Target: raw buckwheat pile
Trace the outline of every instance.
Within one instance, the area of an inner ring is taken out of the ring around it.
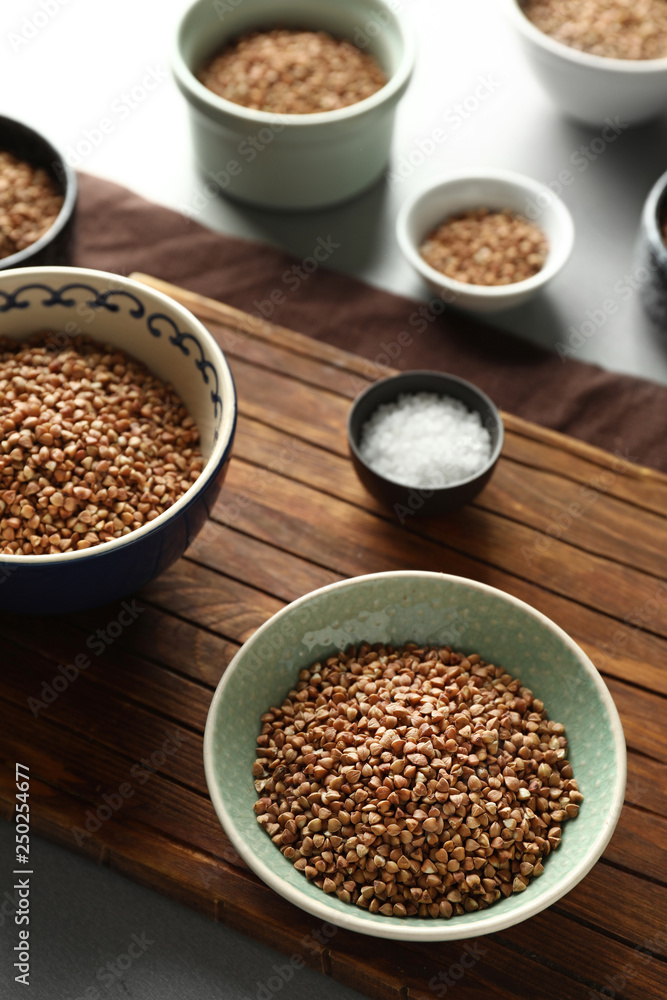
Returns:
[[[542,31],[556,40],[579,50],[604,57],[639,60],[667,57],[667,0],[523,0],[521,6],[526,16]]]
[[[544,265],[548,252],[548,241],[540,229],[523,217],[509,210],[495,211],[479,208],[449,218],[431,232],[420,247],[421,256],[429,265],[452,279],[471,284],[488,286],[505,285],[528,279],[539,272]]]
[[[150,521],[172,505],[198,477],[203,466],[198,429],[172,387],[156,378],[140,363],[119,350],[81,335],[69,337],[43,332],[21,342],[0,337],[0,553],[5,554],[48,554],[85,549],[124,535]]]
[[[62,207],[63,199],[46,171],[18,159],[9,152],[0,151],[0,259],[24,249],[41,237],[55,221]]]
[[[447,648],[365,645],[338,653],[300,673],[297,685],[280,707],[263,714],[254,767],[257,819],[286,858],[326,893],[335,893],[341,900],[387,916],[447,917],[487,907],[498,900],[526,889],[531,879],[541,874],[545,857],[560,844],[563,822],[576,816],[583,798],[569,764],[563,725],[547,720],[544,704],[503,669]]]
[[[283,114],[304,114],[335,110],[358,102],[372,95],[386,84],[387,78],[375,59],[347,40],[335,38],[325,32],[273,29],[243,36],[232,45],[224,49],[203,67],[198,76],[202,83],[221,97],[253,109]]]

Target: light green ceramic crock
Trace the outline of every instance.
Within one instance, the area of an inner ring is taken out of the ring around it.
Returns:
[[[235,198],[263,206],[282,209],[317,208],[351,198],[378,179],[387,168],[396,107],[409,83],[416,53],[412,33],[395,11],[397,0],[199,0],[183,15],[171,65],[178,85],[188,102],[195,156],[203,176],[203,194],[217,189]],[[278,26],[327,31],[337,37],[346,37],[377,58],[389,79],[381,91],[358,103],[335,111],[303,115],[282,115],[252,110],[219,97],[198,81],[195,74],[204,61],[229,41],[249,31]]]
[[[459,577],[416,571],[397,571],[353,578],[308,594],[284,608],[254,633],[230,663],[214,695],[205,729],[204,758],[208,786],[216,812],[235,849],[269,886],[293,903],[324,921],[377,937],[421,941],[465,938],[494,932],[528,918],[558,900],[582,879],[602,854],[616,826],[623,801],[626,777],[626,750],[621,724],[612,698],[593,664],[563,630],[525,603],[497,589]],[[399,644],[410,641],[449,645],[504,667],[544,701],[550,718],[565,724],[570,759],[585,799],[578,817],[564,825],[562,844],[545,862],[545,872],[522,893],[502,900],[487,909],[447,920],[403,919],[372,914],[323,893],[286,860],[257,823],[253,808],[256,798],[251,771],[261,715],[272,705],[280,704],[297,679],[299,670],[338,649],[363,641]]]

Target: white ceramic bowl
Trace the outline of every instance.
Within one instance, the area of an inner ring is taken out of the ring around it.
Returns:
[[[523,51],[536,76],[546,91],[566,115],[601,128],[610,127],[609,120],[616,125],[635,125],[667,111],[667,58],[648,60],[630,60],[610,58],[585,53],[555,40],[538,29],[523,13],[519,0],[500,0],[503,11],[517,33]]]
[[[85,550],[45,555],[0,555],[0,611],[47,613],[69,612],[106,603],[132,593],[164,570],[181,555],[203,525],[217,497],[229,463],[236,422],[236,396],[231,373],[221,349],[202,323],[189,311],[165,295],[128,278],[90,269],[61,267],[17,268],[0,272],[0,333],[17,341],[39,331],[54,331],[54,349],[66,345],[68,337],[81,333],[125,351],[146,365],[153,374],[173,385],[199,428],[201,449],[206,462],[199,477],[176,503],[150,522],[120,538]]]
[[[397,222],[397,238],[402,251],[409,262],[434,292],[446,302],[459,308],[480,312],[498,311],[519,305],[540,291],[563,267],[569,258],[574,242],[574,225],[569,211],[561,200],[545,185],[526,176],[506,171],[478,171],[447,174],[437,184],[422,190],[402,205]],[[541,271],[527,280],[500,286],[485,286],[468,284],[450,278],[427,264],[418,250],[426,236],[449,216],[480,207],[495,209],[509,209],[526,216],[542,229],[549,241],[548,257]]]
[[[218,191],[244,201],[272,208],[296,209],[320,207],[349,199],[376,181],[387,168],[396,107],[409,83],[416,55],[413,34],[395,11],[396,3],[389,0],[234,0],[217,5],[208,0],[197,0],[181,20],[172,65],[176,82],[188,102],[195,155],[208,192]],[[217,96],[194,76],[202,64],[229,41],[249,31],[279,26],[326,31],[349,39],[377,58],[389,78],[387,84],[373,96],[347,107],[324,113],[283,115],[253,110]]]
[[[206,779],[215,810],[230,841],[249,867],[280,895],[318,919],[371,936],[399,940],[433,942],[468,938],[501,930],[540,912],[573,888],[595,864],[609,842],[621,812],[626,778],[626,752],[622,727],[612,697],[595,667],[573,640],[548,618],[515,597],[482,583],[445,574],[416,571],[395,571],[347,579],[308,594],[281,609],[254,633],[229,664],[216,691],[207,718],[204,745]],[[340,649],[363,641],[400,644],[410,640],[439,645],[448,644],[506,668],[546,703],[550,718],[566,725],[568,755],[584,798],[579,817],[564,826],[562,845],[546,859],[544,873],[523,892],[500,901],[486,909],[445,919],[399,918],[373,914],[328,895],[293,868],[256,821],[252,769],[261,715],[272,705],[280,705],[304,668]]]

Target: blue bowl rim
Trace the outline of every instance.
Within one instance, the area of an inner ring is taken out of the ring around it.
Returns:
[[[291,903],[319,919],[371,937],[398,940],[429,942],[464,939],[493,933],[520,922],[542,911],[574,888],[599,859],[611,839],[622,810],[627,776],[627,757],[624,733],[617,709],[606,684],[590,659],[566,632],[544,614],[518,598],[490,585],[456,575],[416,570],[397,570],[348,578],[310,592],[287,605],[264,622],[243,645],[228,665],[216,689],[209,710],[205,727],[203,753],[206,781],[213,806],[225,833],[235,849],[252,870],[271,888]],[[519,608],[556,635],[577,659],[595,687],[607,713],[614,742],[617,770],[607,815],[597,836],[580,862],[551,890],[533,899],[526,899],[511,913],[504,912],[501,905],[490,907],[484,918],[470,924],[464,920],[424,921],[424,927],[405,926],[400,919],[376,914],[373,922],[363,921],[350,906],[350,914],[342,914],[327,905],[325,894],[322,901],[312,899],[287,883],[249,849],[241,831],[237,830],[217,785],[213,760],[217,713],[227,688],[236,672],[243,668],[243,659],[261,635],[294,609],[325,593],[352,586],[361,581],[369,581],[398,576],[407,580],[415,578],[450,581],[497,597]]]
[[[443,394],[446,394],[446,382],[453,383],[464,386],[468,389],[486,405],[493,416],[497,429],[497,440],[488,461],[480,470],[468,477],[446,486],[433,489],[433,497],[444,497],[448,492],[479,480],[494,468],[501,454],[504,441],[504,426],[500,410],[486,394],[474,384],[458,376],[435,370],[417,369],[408,370],[377,380],[361,391],[350,407],[347,420],[347,435],[349,447],[354,456],[367,471],[381,483],[389,487],[400,487],[407,490],[420,488],[395,480],[390,480],[370,467],[361,455],[357,444],[351,431],[353,416],[359,404],[380,387],[393,382],[399,382],[409,377],[429,376],[441,378],[443,382]],[[400,395],[400,386],[396,394]],[[413,388],[411,392],[420,391]]]

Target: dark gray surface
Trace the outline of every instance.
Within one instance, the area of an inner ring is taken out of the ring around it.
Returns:
[[[94,1000],[118,998],[201,1000],[310,1000],[315,996],[324,1000],[360,1000],[360,995],[304,967],[290,967],[290,958],[258,945],[227,927],[222,926],[55,845],[33,838],[30,913],[31,976],[28,988],[14,981],[12,950],[18,942],[17,928],[1,906],[12,893],[13,828],[0,822],[0,995],[5,1000]]]

